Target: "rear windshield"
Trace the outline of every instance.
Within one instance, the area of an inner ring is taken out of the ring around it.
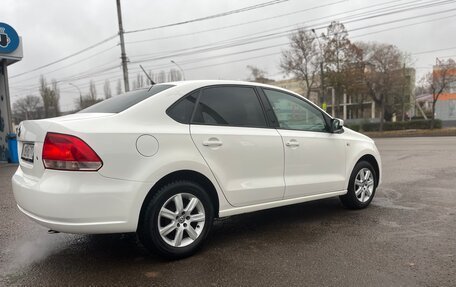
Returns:
[[[93,105],[83,110],[79,111],[79,113],[117,113],[121,112],[142,101],[154,95],[174,86],[172,85],[165,85],[154,85],[149,89],[145,89],[137,90],[120,95],[116,96]]]

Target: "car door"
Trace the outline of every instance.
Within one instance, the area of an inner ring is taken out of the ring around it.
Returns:
[[[286,188],[284,198],[291,198],[314,195],[346,189],[345,185],[345,143],[340,134],[330,133],[327,122],[322,111],[306,100],[295,95],[272,89],[263,89],[266,96],[276,116],[278,124],[278,131],[282,137],[285,153],[285,170],[284,175]]]
[[[222,189],[228,201],[234,206],[244,206],[252,204],[268,202],[282,199],[284,194],[284,182],[283,175],[284,169],[283,146],[281,137],[276,129],[268,125],[258,93],[254,87],[233,85],[229,86],[212,86],[202,89],[200,93],[190,127],[191,137],[210,168]]]

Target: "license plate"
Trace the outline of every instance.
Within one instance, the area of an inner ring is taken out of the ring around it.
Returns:
[[[33,164],[34,154],[34,144],[32,143],[24,143],[23,146],[22,150],[21,159],[28,162],[32,162]]]

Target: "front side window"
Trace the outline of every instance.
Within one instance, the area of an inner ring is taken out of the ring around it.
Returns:
[[[289,94],[274,90],[264,89],[264,91],[268,99],[271,104],[279,123],[280,128],[287,129],[307,131],[325,132],[327,131],[325,119],[321,111],[305,101]]]
[[[266,120],[260,102],[254,89],[249,87],[236,87],[228,86],[226,87],[212,87],[204,89],[201,93],[198,105],[193,119],[193,123],[198,124],[221,125],[228,126],[251,127],[267,127]]]

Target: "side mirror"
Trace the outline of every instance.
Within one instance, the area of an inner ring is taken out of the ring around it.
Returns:
[[[341,119],[335,118],[331,120],[331,129],[332,133],[339,133],[343,131],[343,129],[344,121]]]

